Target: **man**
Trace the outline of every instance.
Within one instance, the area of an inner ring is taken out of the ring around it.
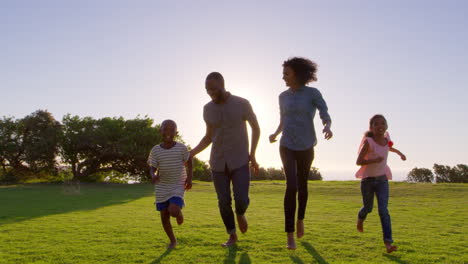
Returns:
[[[232,181],[235,204],[235,212],[240,231],[244,234],[248,228],[247,220],[244,215],[249,205],[249,190],[250,178],[249,161],[256,174],[258,170],[258,165],[256,161],[255,154],[260,134],[260,129],[256,117],[248,100],[231,94],[225,90],[224,79],[220,73],[212,72],[206,77],[205,88],[212,101],[204,105],[204,118],[206,125],[206,133],[200,142],[190,153],[192,158],[212,143],[210,162],[212,177],[217,194],[219,210],[230,239],[221,245],[228,246],[234,245],[238,241],[233,211],[231,205],[231,183]],[[249,145],[247,131],[246,120],[252,129],[252,141],[249,155]]]

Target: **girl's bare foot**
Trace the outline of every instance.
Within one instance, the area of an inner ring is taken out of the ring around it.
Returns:
[[[177,241],[172,241],[168,244],[167,249],[174,249],[177,245]]]
[[[178,216],[176,218],[177,224],[180,225],[184,222],[184,218],[182,212],[180,212]]]
[[[287,249],[291,250],[295,250],[297,248],[294,237],[294,233],[292,231],[291,233],[287,233]]]
[[[246,218],[245,215],[237,215],[237,220],[239,228],[239,230],[243,233],[247,232],[248,228],[248,223]]]
[[[385,243],[386,249],[387,249],[387,253],[392,253],[392,252],[397,250],[397,246],[395,246],[390,243]]]
[[[364,221],[363,219],[359,219],[358,217],[357,224],[357,229],[359,232],[363,232],[363,225]]]
[[[296,231],[297,238],[302,238],[304,235],[304,221],[302,220],[297,220],[296,226],[297,232]]]
[[[238,240],[237,235],[238,234],[231,234],[229,238],[226,242],[222,244],[222,246],[227,247],[233,246]]]

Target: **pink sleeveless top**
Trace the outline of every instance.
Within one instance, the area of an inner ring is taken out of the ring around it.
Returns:
[[[361,167],[356,173],[356,178],[361,178],[363,179],[369,177],[374,177],[386,175],[387,179],[392,180],[392,175],[391,171],[387,163],[387,159],[390,148],[388,144],[384,146],[382,146],[375,142],[373,138],[369,137],[364,137],[362,141],[360,146],[359,151],[360,152],[364,145],[365,141],[367,141],[369,145],[368,151],[364,158],[367,159],[374,159],[378,157],[383,157],[383,161],[379,163],[374,163],[366,165],[361,166]]]

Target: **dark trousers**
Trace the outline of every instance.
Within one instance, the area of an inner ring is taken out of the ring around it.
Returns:
[[[388,209],[389,192],[389,188],[388,181],[386,176],[381,176],[377,177],[372,177],[366,178],[361,181],[361,190],[363,201],[363,206],[360,210],[358,214],[359,219],[366,220],[367,214],[371,212],[373,208],[374,196],[378,197],[377,198],[378,206],[378,211],[380,218],[383,234],[383,238],[384,242],[393,243],[392,234],[391,220]]]
[[[304,220],[308,197],[308,186],[307,186],[310,169],[314,156],[314,151],[313,147],[303,151],[295,151],[280,145],[280,153],[286,177],[286,190],[284,200],[285,230],[286,232],[290,233],[295,231],[296,198],[298,201],[298,220]]]
[[[232,234],[236,233],[236,229],[234,215],[231,205],[232,201],[231,194],[231,183],[232,181],[235,204],[235,211],[237,215],[244,215],[249,205],[249,196],[250,172],[248,164],[247,164],[239,168],[231,170],[226,166],[224,172],[220,172],[212,171],[212,178],[217,194],[220,213],[228,234]]]

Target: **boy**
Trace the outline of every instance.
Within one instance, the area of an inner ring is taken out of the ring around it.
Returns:
[[[163,142],[153,147],[148,158],[148,163],[150,167],[150,174],[152,178],[152,182],[155,186],[156,208],[160,212],[162,224],[165,231],[170,240],[168,249],[172,249],[176,247],[177,241],[174,235],[170,219],[171,216],[176,218],[178,225],[182,225],[184,218],[181,210],[184,205],[184,191],[192,188],[192,160],[189,156],[188,148],[183,144],[173,141],[177,133],[177,126],[175,122],[171,120],[164,120],[161,125],[160,130]]]

